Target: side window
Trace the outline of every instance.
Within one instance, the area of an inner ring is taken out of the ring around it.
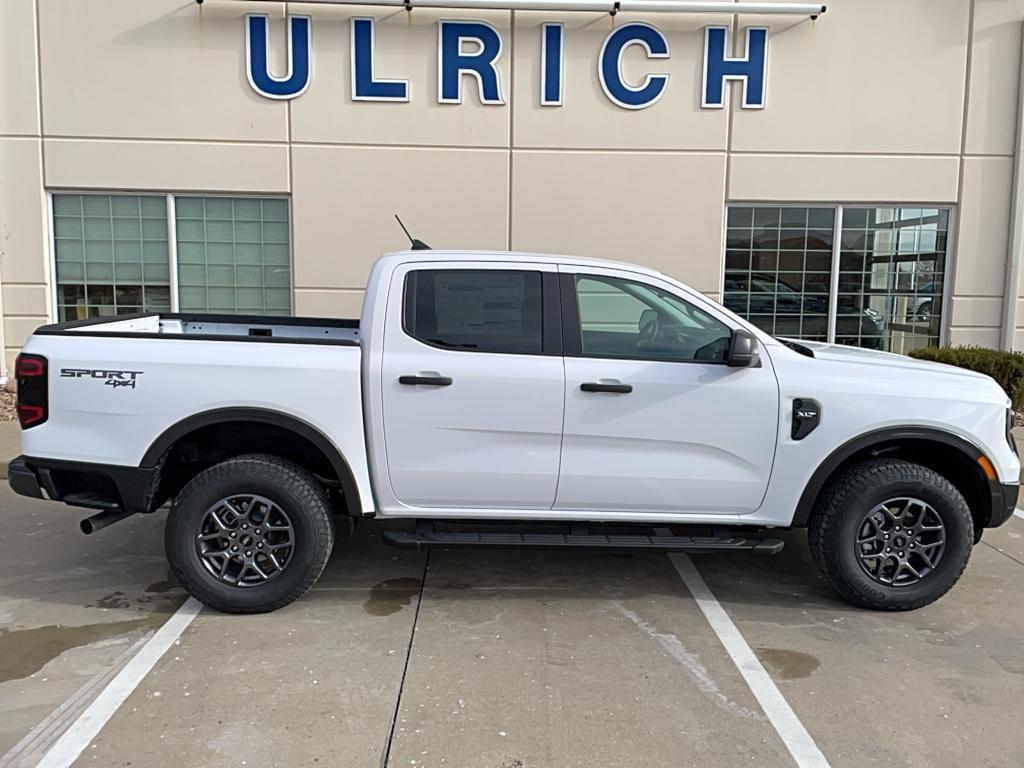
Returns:
[[[499,353],[539,354],[542,350],[542,281],[540,272],[512,270],[425,270],[411,271],[406,278],[404,297],[403,326],[407,334],[426,344],[447,349]]]
[[[594,275],[576,275],[575,282],[581,337],[581,350],[583,356],[678,361],[725,361],[732,332],[727,326],[683,299],[653,286],[638,282]]]

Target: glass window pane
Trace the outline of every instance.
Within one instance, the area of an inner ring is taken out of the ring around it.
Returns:
[[[903,353],[922,346],[936,346],[939,339],[946,256],[945,229],[948,225],[950,209],[945,208],[844,208],[837,314],[837,342]]]
[[[271,221],[288,222],[288,205],[286,200],[282,199],[266,199],[262,201],[263,209],[263,221]]]
[[[55,217],[66,215],[79,218],[82,214],[82,204],[81,195],[63,194],[55,194],[53,197],[53,210]]]
[[[88,217],[102,217],[109,220],[111,213],[110,195],[82,195],[82,207],[84,215]]]
[[[442,270],[424,269],[410,272],[406,279],[403,327],[407,334],[426,344],[452,350],[500,353],[540,353],[542,349],[542,294],[541,273],[527,270]],[[267,295],[280,293],[281,289],[267,289]]]
[[[154,304],[148,300],[150,287],[169,295],[167,245],[166,197],[151,195],[81,195],[54,193],[53,198],[58,319],[62,321],[167,308],[169,301]],[[154,272],[142,269],[144,255],[156,268]]]
[[[689,302],[657,287],[634,281],[601,276],[576,275],[576,295],[579,315],[581,351],[584,356],[629,359],[652,359],[685,362],[692,361],[723,362],[727,354],[731,332],[729,328]]]
[[[288,201],[282,198],[181,197],[175,199],[176,220],[178,237],[179,304],[182,312],[219,312],[257,314],[273,312],[287,314],[291,306],[291,290],[289,244]]]
[[[752,210],[752,230],[730,230],[727,242],[724,305],[774,335],[825,341],[827,333],[834,233],[835,209],[825,207],[811,208],[796,206],[744,206],[743,210]],[[747,248],[750,252],[749,268],[738,258],[729,255],[743,253]]]

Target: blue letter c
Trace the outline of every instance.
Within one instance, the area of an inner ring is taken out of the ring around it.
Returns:
[[[632,22],[615,29],[606,37],[600,53],[598,66],[600,82],[605,93],[612,102],[626,109],[641,109],[651,106],[660,98],[667,84],[668,74],[648,74],[638,87],[629,86],[623,81],[621,69],[622,56],[625,49],[634,44],[643,46],[648,58],[667,58],[669,54],[668,44],[663,34],[651,25],[639,22]]]

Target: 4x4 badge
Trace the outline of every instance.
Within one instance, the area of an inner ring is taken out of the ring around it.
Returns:
[[[103,379],[105,385],[115,388],[122,387],[135,388],[137,383],[137,377],[145,372],[140,371],[63,368],[60,372],[61,377],[80,378]]]

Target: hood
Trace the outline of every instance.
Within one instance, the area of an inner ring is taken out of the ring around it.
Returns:
[[[919,373],[941,374],[995,383],[989,376],[962,368],[945,364],[911,358],[904,355],[844,345],[794,339],[793,343],[801,345],[812,351],[816,359],[833,362],[883,366],[892,369],[902,369]]]

